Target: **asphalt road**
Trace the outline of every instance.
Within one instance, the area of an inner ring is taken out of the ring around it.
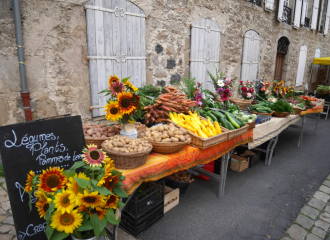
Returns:
[[[197,240],[219,240],[234,240],[249,239],[253,240],[266,239],[281,239],[287,229],[293,223],[301,209],[312,196],[330,172],[330,120],[325,121],[323,116],[319,123],[317,132],[314,134],[315,119],[308,119],[302,148],[297,148],[299,130],[291,128],[287,129],[280,134],[276,149],[276,155],[273,159],[271,166],[266,166],[261,162],[252,168],[239,173],[228,171],[224,198],[220,199],[216,198],[217,188],[217,183],[212,180],[207,181],[196,179],[191,185],[185,195],[180,196],[180,204],[169,212],[165,214],[164,218],[141,235],[138,239],[147,240],[180,240],[184,239]]]

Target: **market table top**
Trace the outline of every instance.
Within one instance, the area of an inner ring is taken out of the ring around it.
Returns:
[[[237,146],[253,141],[253,130],[248,130],[248,132],[242,135],[209,148],[203,150],[187,145],[184,149],[177,153],[165,155],[154,153],[150,154],[146,163],[142,166],[136,169],[126,170],[119,169],[126,178],[123,183],[126,185],[123,188],[129,196],[142,182],[154,181],[170,175],[176,172],[188,169],[199,164],[206,164],[217,159]]]

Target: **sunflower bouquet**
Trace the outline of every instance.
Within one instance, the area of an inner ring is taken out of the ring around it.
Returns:
[[[105,93],[105,96],[111,96],[107,103],[105,107],[106,114],[105,116],[107,120],[116,121],[123,123],[134,123],[137,118],[141,115],[142,107],[140,100],[140,96],[137,95],[138,88],[134,87],[130,81],[129,82],[130,77],[120,80],[116,74],[108,79],[109,83],[109,88],[102,91],[99,93]]]
[[[31,195],[34,195],[37,199],[35,206],[41,218],[43,218],[47,221],[46,234],[48,239],[63,239],[71,234],[78,239],[87,239],[95,236],[106,235],[105,227],[107,223],[114,224],[118,223],[115,213],[116,209],[124,207],[124,203],[120,201],[120,198],[127,197],[126,192],[119,186],[124,185],[122,182],[125,178],[120,172],[116,170],[112,160],[108,158],[105,152],[100,149],[95,145],[89,145],[82,152],[83,161],[76,162],[69,170],[64,170],[57,167],[50,167],[37,176],[32,170],[28,174],[26,186],[24,190],[29,193],[30,197],[29,206],[32,211]]]
[[[280,99],[284,98],[286,94],[288,91],[288,89],[284,86],[284,82],[283,80],[279,82],[275,80],[273,82],[273,87],[272,92],[274,97],[278,99]]]

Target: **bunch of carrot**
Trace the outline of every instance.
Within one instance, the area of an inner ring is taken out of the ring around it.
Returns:
[[[147,106],[144,108],[146,112],[146,117],[147,123],[152,122],[163,122],[167,119],[169,118],[169,112],[183,113],[187,113],[189,110],[189,108],[196,105],[196,102],[189,99],[186,99],[186,95],[182,93],[179,93],[178,90],[171,86],[169,86],[165,88],[166,93],[159,96],[157,100],[155,100],[155,104],[150,106]]]

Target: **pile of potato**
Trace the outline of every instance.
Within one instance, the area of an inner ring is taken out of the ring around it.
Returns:
[[[171,123],[167,125],[154,126],[139,134],[139,137],[150,142],[160,142],[164,143],[177,142],[184,142],[190,140],[190,136],[187,134],[187,130],[183,128],[178,128],[172,123]]]
[[[117,136],[110,137],[110,139],[103,142],[102,144],[102,148],[106,151],[122,153],[136,153],[143,152],[149,150],[151,151],[152,147],[152,146],[147,140],[130,138],[126,136],[116,135]]]
[[[120,133],[121,128],[120,124],[116,124],[112,126],[108,126],[103,123],[99,124],[83,124],[83,128],[84,134],[85,137],[94,138],[104,138],[113,136]]]
[[[167,177],[168,178],[172,180],[174,180],[180,182],[191,182],[192,178],[191,179],[191,174],[188,174],[187,171],[181,171],[176,173],[175,173]]]

